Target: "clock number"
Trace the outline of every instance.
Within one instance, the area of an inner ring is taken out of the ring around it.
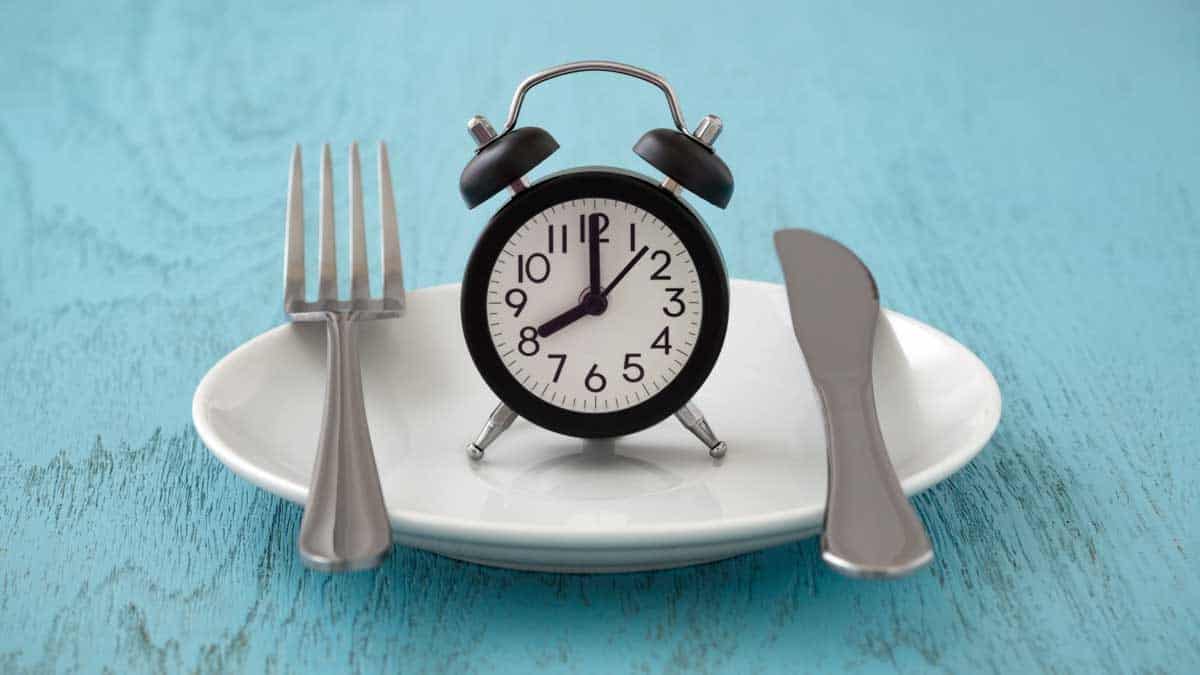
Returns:
[[[686,304],[679,298],[685,290],[682,288],[666,288],[665,290],[673,295],[668,300],[668,305],[663,307],[662,310],[668,317],[677,317],[682,315],[686,309]]]
[[[548,251],[551,255],[556,252],[555,247],[555,225],[548,225]],[[568,253],[567,229],[567,225],[559,225],[561,236],[561,253]]]
[[[550,262],[546,255],[539,253],[530,254],[527,259],[524,254],[518,255],[517,259],[518,267],[518,283],[523,283],[527,277],[532,283],[542,283],[547,279],[550,273]]]
[[[640,353],[627,353],[625,356],[623,378],[629,382],[637,382],[642,380],[645,374],[644,368],[639,364],[633,361],[633,359],[642,357]],[[631,376],[630,369],[635,370],[636,374]]]
[[[596,222],[598,234],[603,234],[609,225],[609,218],[603,213],[597,212],[589,214],[580,214],[579,219],[579,232],[580,236],[579,240],[581,244],[585,242],[590,223]],[[599,243],[606,243],[610,240],[600,236]]]
[[[652,274],[650,278],[652,280],[669,280],[671,279],[670,275],[663,274],[663,273],[671,263],[671,257],[669,253],[664,250],[656,250],[651,255],[651,260],[658,260],[661,256],[664,260],[659,269]]]
[[[538,336],[536,328],[530,326],[526,326],[520,330],[520,340],[518,344],[518,351],[525,356],[532,356],[537,354],[540,348],[537,338]]]
[[[514,288],[507,291],[505,295],[505,304],[515,310],[513,317],[518,317],[523,310],[527,302],[527,295],[522,289]]]
[[[600,392],[604,390],[607,384],[606,378],[597,371],[598,364],[594,363],[585,378],[585,385],[588,390],[594,393]],[[598,383],[594,385],[594,381]]]
[[[653,342],[651,346],[652,349],[661,349],[665,355],[669,355],[671,347],[669,332],[669,326],[663,328]]]
[[[635,232],[636,232],[636,222],[630,222],[629,230],[630,250],[632,253],[637,251]]]
[[[553,377],[553,382],[557,383],[563,370],[567,356],[566,354],[547,354],[548,358],[552,359],[556,359],[559,361]]]

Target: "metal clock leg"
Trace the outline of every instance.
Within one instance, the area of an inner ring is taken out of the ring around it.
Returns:
[[[698,407],[693,402],[689,402],[675,413],[677,419],[703,443],[708,448],[710,457],[721,458],[726,454],[728,448],[727,443],[718,439]]]
[[[474,442],[468,444],[466,448],[468,457],[477,461],[483,457],[486,449],[501,435],[508,429],[516,418],[517,414],[501,401],[489,416],[488,420]]]

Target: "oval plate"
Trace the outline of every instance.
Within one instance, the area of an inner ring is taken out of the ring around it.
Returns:
[[[730,326],[723,354],[695,400],[730,451],[723,460],[711,460],[703,446],[672,418],[638,434],[607,441],[586,441],[551,433],[520,420],[490,448],[482,462],[469,461],[464,451],[497,401],[472,367],[460,330],[457,284],[410,291],[404,318],[362,324],[359,336],[367,410],[384,494],[398,543],[488,565],[560,572],[612,572],[674,567],[709,561],[797,540],[818,533],[824,509],[826,470],[823,419],[791,326],[783,286],[735,279],[732,285]],[[321,420],[324,382],[325,334],[321,324],[288,324],[263,333],[226,356],[202,380],[193,399],[193,419],[199,435],[217,458],[239,476],[285,499],[304,504]],[[911,318],[885,310],[876,339],[875,386],[880,419],[891,457],[907,495],[919,492],[957,471],[982,449],[998,425],[1002,398],[992,374],[972,352],[944,334]]]

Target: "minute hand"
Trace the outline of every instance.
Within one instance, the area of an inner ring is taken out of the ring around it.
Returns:
[[[606,297],[628,273],[648,251],[648,246],[643,246],[603,290],[602,296]]]
[[[591,293],[596,294],[601,292],[600,283],[600,219],[604,214],[592,214],[589,218],[589,288]]]

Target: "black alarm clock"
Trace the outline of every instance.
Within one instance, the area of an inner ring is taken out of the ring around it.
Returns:
[[[604,61],[582,61],[555,67],[528,77],[516,90],[504,128],[498,135],[484,117],[473,117],[467,128],[479,147],[461,174],[460,191],[471,209],[508,187],[514,195],[488,222],[468,259],[461,290],[461,323],[468,350],[482,378],[501,401],[477,439],[466,448],[475,460],[519,416],[548,430],[581,438],[615,437],[642,430],[674,414],[719,458],[726,450],[691,400],[713,368],[725,338],[729,312],[729,286],[721,254],[704,221],[678,194],[682,187],[722,209],[730,202],[734,185],[730,170],[711,148],[723,125],[718,117],[706,116],[692,133],[687,130],[674,91],[662,77],[634,66]],[[589,167],[567,170],[527,184],[525,175],[559,148],[553,137],[541,127],[515,127],[525,94],[537,84],[562,75],[584,71],[606,71],[632,76],[656,85],[666,95],[676,129],[654,129],[644,134],[632,150],[666,176],[661,182],[617,168]]]

